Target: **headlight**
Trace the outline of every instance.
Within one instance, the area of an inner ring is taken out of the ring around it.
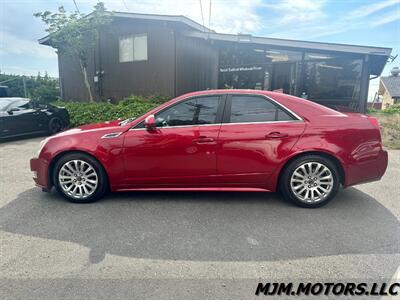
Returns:
[[[48,138],[47,138],[43,140],[42,140],[39,145],[39,148],[37,154],[37,156],[38,158],[43,148],[47,142],[48,140]]]

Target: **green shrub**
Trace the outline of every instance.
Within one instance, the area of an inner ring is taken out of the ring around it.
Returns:
[[[155,107],[169,100],[169,98],[160,96],[151,96],[147,97],[137,96],[131,96],[124,99],[117,104],[106,103],[102,102],[65,102],[59,101],[51,103],[54,105],[64,107],[68,110],[70,117],[70,127],[76,127],[85,124],[114,120],[119,118],[124,119],[132,117],[137,117],[145,113]]]
[[[391,114],[399,114],[400,112],[400,103],[396,104],[395,104],[381,111],[384,113]]]
[[[379,113],[380,111],[382,111],[375,108],[371,108],[373,107],[369,108],[368,107],[367,112],[368,114]]]

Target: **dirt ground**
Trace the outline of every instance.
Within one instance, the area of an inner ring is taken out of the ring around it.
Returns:
[[[382,136],[383,144],[386,148],[393,149],[400,149],[400,114],[392,114],[376,113],[370,114],[377,118],[379,123],[381,127],[381,132]]]

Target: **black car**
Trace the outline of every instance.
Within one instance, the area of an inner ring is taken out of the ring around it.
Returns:
[[[0,139],[42,133],[53,134],[58,132],[69,126],[69,115],[66,109],[47,104],[48,105],[41,104],[33,100],[26,98],[8,97],[2,98],[0,96]]]

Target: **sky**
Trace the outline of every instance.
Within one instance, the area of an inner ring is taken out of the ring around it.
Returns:
[[[373,46],[393,48],[392,55],[400,54],[400,0],[212,0],[102,0],[108,10],[147,13],[184,15],[220,33],[243,33],[267,37]],[[0,0],[0,72],[25,75],[35,75],[46,72],[51,76],[58,77],[57,56],[53,48],[37,44],[37,40],[46,35],[45,28],[41,21],[33,16],[33,13],[47,10],[55,12],[60,5],[70,12],[76,10],[73,0]],[[89,13],[98,0],[74,0],[81,13]],[[385,77],[394,66],[400,66],[400,55],[395,61],[387,64],[382,74]],[[370,82],[369,98],[373,97],[380,81],[376,79]]]

